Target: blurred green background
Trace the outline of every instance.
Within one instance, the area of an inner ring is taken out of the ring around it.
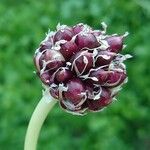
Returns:
[[[130,34],[126,41],[128,47],[122,53],[131,53],[134,57],[126,62],[129,77],[129,81],[119,95],[117,101],[100,113],[90,114],[83,117],[75,116],[68,114],[60,109],[57,105],[49,115],[42,129],[38,146],[38,150],[126,150],[146,150],[150,149],[150,48],[150,0],[61,0],[45,0],[41,1],[33,0],[0,0],[0,150],[19,150],[23,149],[24,138],[28,122],[35,107],[41,97],[41,81],[33,74],[34,68],[32,59],[34,52],[41,40],[45,39],[45,34],[49,28],[54,30],[57,23],[72,25],[81,22],[86,23],[98,29],[100,26],[100,22],[105,21],[108,25],[108,33],[123,33],[128,30]]]

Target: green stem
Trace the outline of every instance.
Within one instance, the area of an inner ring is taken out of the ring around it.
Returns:
[[[24,150],[36,150],[37,143],[40,131],[43,124],[49,112],[53,107],[57,101],[53,99],[49,100],[50,96],[50,95],[45,92],[42,98],[35,109],[30,120],[27,131],[24,145]]]

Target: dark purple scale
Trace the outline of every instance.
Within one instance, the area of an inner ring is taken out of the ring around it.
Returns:
[[[93,63],[93,57],[92,53],[91,53],[87,51],[80,51],[82,52],[78,52],[76,55],[75,54],[71,60],[72,64],[72,67],[74,71],[75,71],[77,75],[87,73],[93,66],[94,61]]]
[[[99,46],[100,44],[97,40],[95,36],[93,34],[89,33],[83,34],[82,33],[78,35],[77,36],[75,40],[75,42],[79,48],[79,49],[86,48],[94,48]]]
[[[71,57],[79,51],[79,49],[76,44],[72,41],[69,41],[63,44],[61,44],[61,48],[60,51],[61,53],[67,61],[70,60]]]
[[[99,51],[97,57],[96,55],[96,59],[95,63],[96,67],[102,66],[110,64],[113,59],[115,58],[116,54],[111,52],[105,51]]]
[[[97,111],[100,110],[108,105],[112,102],[111,93],[108,89],[102,88],[102,90],[101,97],[97,100],[88,99],[87,102],[89,110],[93,111]]]
[[[74,35],[73,30],[70,28],[66,28],[62,29],[56,32],[56,34],[54,36],[54,42],[56,42],[62,40],[70,41]]]
[[[119,53],[122,49],[123,47],[123,36],[109,36],[111,37],[107,37],[105,40],[108,42],[109,46],[108,50],[111,52]]]
[[[58,68],[63,66],[65,62],[65,60],[61,53],[59,51],[53,50],[47,50],[44,55],[44,60],[46,63],[46,67],[51,70],[57,70]],[[43,61],[43,65],[44,67],[44,63]]]
[[[84,84],[80,79],[76,78],[73,79],[68,81],[68,83],[66,85],[68,89],[68,90],[64,92],[64,96],[65,100],[68,100],[75,105],[79,104],[82,100],[84,100],[85,97],[84,92],[85,94],[85,89]]]
[[[58,71],[57,72],[55,75],[55,78],[57,82],[63,82],[67,81],[72,78],[73,78],[74,75],[73,74],[71,71],[65,68],[63,68]]]

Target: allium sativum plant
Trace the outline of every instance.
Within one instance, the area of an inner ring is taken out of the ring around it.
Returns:
[[[127,36],[127,32],[123,35],[114,34],[110,35],[106,34],[106,25],[102,22],[102,30],[95,30],[91,27],[85,24],[81,23],[71,27],[66,25],[62,25],[58,24],[56,32],[48,32],[46,38],[41,43],[38,49],[36,50],[34,58],[36,69],[37,67],[37,74],[40,78],[43,83],[48,89],[50,93],[53,98],[57,99],[61,107],[68,112],[78,115],[82,115],[89,111],[92,112],[96,112],[101,110],[110,104],[115,98],[121,88],[123,84],[127,82],[127,78],[126,67],[123,61],[130,57],[130,55],[123,55],[119,53],[125,48],[124,42],[124,38]]]
[[[127,82],[127,78],[126,67],[124,63],[125,60],[132,56],[128,54],[124,55],[119,53],[125,48],[124,40],[128,33],[121,35],[115,34],[109,35],[105,32],[107,27],[105,23],[102,23],[101,30],[95,30],[91,27],[82,23],[80,23],[72,27],[66,25],[62,25],[58,24],[56,31],[49,31],[45,39],[41,43],[38,48],[35,52],[34,58],[34,62],[36,67],[36,73],[42,81],[44,89],[43,96],[41,100],[38,104],[30,120],[26,135],[24,150],[36,150],[37,142],[40,130],[45,119],[49,112],[52,108],[56,102],[67,112],[77,115],[83,115],[89,112],[97,112],[102,110],[114,101],[116,96],[122,87],[123,84]]]

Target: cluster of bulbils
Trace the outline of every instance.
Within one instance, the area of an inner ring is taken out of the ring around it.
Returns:
[[[124,37],[127,37],[127,32],[123,35],[116,35],[118,34],[108,35],[106,33],[106,24],[102,23],[102,30],[95,30],[85,24],[81,23],[71,27],[66,25],[62,25],[58,24],[56,32],[48,32],[46,38],[41,43],[38,49],[36,50],[34,58],[35,65],[37,69],[37,74],[40,78],[43,83],[53,97],[59,101],[60,106],[68,112],[79,115],[84,115],[88,110],[93,112],[102,110],[114,100],[116,95],[121,88],[122,85],[127,82],[126,65],[122,62],[131,56],[129,55],[123,55],[119,53],[125,46],[123,43]]]

